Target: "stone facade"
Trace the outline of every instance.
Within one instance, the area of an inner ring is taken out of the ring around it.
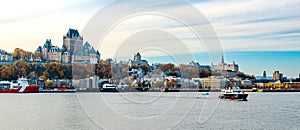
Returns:
[[[56,46],[52,46],[49,50],[48,52],[48,56],[47,56],[49,61],[56,62],[61,62],[61,54],[62,54],[60,49]]]
[[[69,29],[67,33],[63,38],[63,46],[66,47],[66,50],[71,52],[74,53],[80,52],[82,51],[83,41],[83,37],[81,37],[78,31],[74,29]]]
[[[51,39],[47,39],[43,47],[39,46],[36,52],[40,53],[40,56],[43,61],[51,61],[67,63],[82,62],[91,63],[95,64],[99,62],[100,58],[100,54],[98,50],[97,52],[87,41],[83,46],[83,37],[81,36],[80,35],[78,31],[74,29],[69,29],[67,33],[63,38],[63,44],[62,48],[57,47],[52,45]]]
[[[238,71],[239,73],[239,67],[237,63],[236,65],[234,61],[233,64],[229,64],[225,63],[223,55],[222,58],[221,63],[220,63],[217,65],[215,65],[211,64],[211,69],[214,73],[218,73],[220,77],[221,76],[228,77],[233,77],[237,76]]]
[[[62,53],[62,61],[63,63],[67,63],[71,61],[69,61],[71,58],[71,53],[67,51],[66,51]]]
[[[201,81],[202,87],[208,89],[208,88],[213,89],[222,89],[228,87],[228,80],[222,76],[213,76],[206,78],[202,78]]]
[[[129,65],[128,63],[129,68],[132,68],[134,66],[140,66],[147,65],[145,66],[149,67],[148,61],[144,60],[142,60],[141,55],[139,52],[138,53],[134,55],[134,60],[129,60]]]
[[[48,53],[49,51],[52,47],[51,39],[47,39],[42,49],[42,59],[44,60],[48,60]]]

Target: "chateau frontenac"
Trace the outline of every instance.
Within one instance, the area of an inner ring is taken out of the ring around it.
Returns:
[[[67,63],[82,62],[95,64],[99,62],[100,58],[100,54],[99,51],[95,50],[95,48],[91,46],[91,44],[87,42],[83,43],[83,37],[79,34],[78,30],[73,29],[69,29],[67,33],[63,38],[63,43],[62,48],[53,45],[51,39],[47,39],[44,45],[43,46],[39,46],[35,53],[39,53],[40,54],[38,59],[42,61],[49,62],[58,62]]]

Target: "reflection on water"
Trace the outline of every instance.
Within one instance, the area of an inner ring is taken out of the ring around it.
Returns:
[[[300,128],[299,120],[300,118],[299,103],[300,93],[249,93],[248,101],[244,102],[239,101],[221,100],[217,99],[217,93],[211,93],[209,96],[198,93],[100,93],[74,93],[72,94],[0,94],[0,100],[1,104],[0,111],[0,129],[142,129],[146,128],[153,129],[166,129],[170,128],[179,129],[296,129]]]
[[[93,124],[89,122],[85,116],[74,94],[1,94],[0,97],[1,104],[0,111],[0,123],[1,121],[0,129],[88,129],[92,129],[97,128]]]

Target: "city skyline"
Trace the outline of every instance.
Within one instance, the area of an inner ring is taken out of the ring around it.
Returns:
[[[201,1],[191,0],[189,2],[200,10],[206,17],[215,30],[226,53],[247,51],[248,52],[262,52],[266,51],[278,53],[283,52],[299,52],[300,48],[299,44],[300,38],[300,32],[299,28],[300,19],[299,8],[300,2],[296,0],[290,0],[283,2],[273,0],[255,1],[257,0],[245,1],[240,1],[236,0],[230,1],[209,1],[205,0]],[[72,28],[82,30],[91,17],[98,11],[114,1],[94,0],[83,1],[83,0],[72,1],[68,0],[60,1],[45,1],[41,2],[36,0],[22,1],[13,0],[7,1],[0,5],[1,15],[0,25],[1,45],[1,49],[12,52],[14,48],[22,48],[28,51],[34,52],[38,46],[44,43],[46,39],[52,39],[53,44],[57,46],[62,46],[62,37],[67,29]],[[127,19],[111,32],[111,34],[103,41],[109,44],[103,44],[95,48],[99,50],[104,58],[114,57],[115,48],[106,45],[120,46],[121,43],[114,43],[116,39],[124,39],[133,32],[150,28],[153,26],[184,36],[180,40],[189,42],[192,53],[196,54],[205,52],[205,48],[197,46],[199,44],[187,30],[177,23],[159,16],[145,15],[144,16]],[[279,61],[289,62],[293,64],[279,63],[276,68],[271,61],[265,65],[262,64],[264,56],[256,55],[251,58],[248,62],[235,56],[226,56],[227,62],[232,62],[234,59],[238,64],[242,60],[241,69],[251,74],[262,75],[263,70],[267,70],[269,76],[274,71],[279,70],[290,77],[294,77],[298,75],[299,69],[295,66],[299,66],[298,53],[297,54],[287,55],[288,57],[279,56],[279,58],[271,57],[266,57]],[[176,5],[176,0],[174,3],[162,4],[166,10],[180,10],[181,7]],[[172,40],[160,40],[161,42],[156,44],[167,45],[172,45]],[[200,58],[195,59],[201,63],[208,63]],[[124,3],[125,6],[131,3]],[[92,43],[97,45],[99,43]]]

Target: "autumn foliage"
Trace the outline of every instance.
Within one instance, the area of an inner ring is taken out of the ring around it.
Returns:
[[[27,63],[22,60],[16,60],[13,65],[2,65],[0,70],[1,72],[0,80],[16,80],[20,77],[33,78],[43,78],[44,80],[49,79],[71,79],[72,77],[72,66],[70,65],[61,65],[61,63],[53,62],[54,63],[42,64],[36,64],[35,62],[29,63]]]
[[[19,48],[15,48],[13,54],[12,55],[13,59],[17,60],[24,59],[30,59],[30,55],[31,53]]]

